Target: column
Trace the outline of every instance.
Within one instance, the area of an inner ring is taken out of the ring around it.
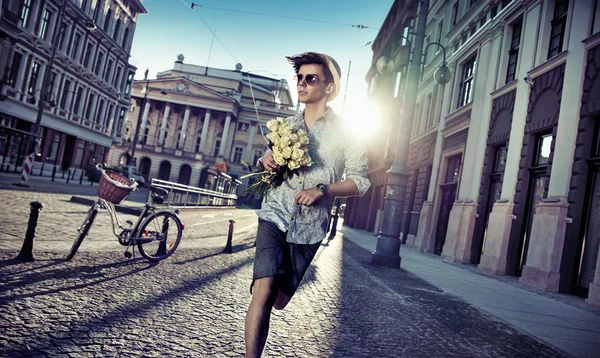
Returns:
[[[180,139],[177,149],[184,150],[184,147],[187,133],[190,114],[190,107],[186,106],[185,110],[184,117]]]
[[[207,147],[207,137],[211,115],[211,110],[207,109],[205,116],[201,135],[200,152],[204,154],[208,151],[211,149]]]
[[[537,46],[538,32],[541,16],[542,4],[540,3],[529,9],[524,15],[522,32],[524,32],[523,43],[520,47],[523,51],[519,55],[519,71],[517,76],[518,80],[515,105],[514,107],[505,170],[503,178],[501,201],[495,203],[489,217],[485,247],[478,268],[493,274],[506,274],[508,246],[512,224],[515,218],[513,212],[514,206],[513,202],[516,188],[528,104],[529,98],[530,86],[522,80],[526,76],[528,71],[535,67],[535,50]]]
[[[231,122],[231,113],[227,113],[222,137],[222,141],[221,146],[220,146],[218,155],[219,157],[223,157],[225,152],[225,149],[227,145],[229,137],[229,133]]]
[[[161,126],[159,141],[158,146],[162,146],[165,141],[166,127],[167,129],[168,120],[170,112],[170,104],[168,101],[166,104]]]
[[[145,106],[142,119],[141,127],[139,133],[139,138],[137,138],[138,142],[141,140],[139,139],[144,137],[145,131],[147,125],[149,113],[151,106],[151,100],[148,99],[145,105]]]
[[[585,46],[580,40],[587,37],[588,29],[590,25],[589,4],[584,1],[574,1],[572,19],[579,19],[571,23],[570,39],[568,49],[568,59],[566,63],[556,138],[554,148],[552,166],[548,192],[548,200],[544,200],[537,207],[530,238],[526,264],[523,268],[522,275],[519,281],[524,284],[539,287],[549,291],[558,292],[561,278],[561,267],[566,236],[567,218],[569,204],[568,198],[575,146],[578,129],[578,120],[574,120],[580,118],[581,95],[585,74],[586,53]]]
[[[498,68],[497,60],[499,57],[502,46],[504,24],[500,24],[493,35],[481,46],[477,61],[477,73],[475,78],[474,97],[471,110],[471,117],[467,142],[463,157],[463,168],[461,176],[458,198],[463,200],[454,204],[450,216],[447,233],[442,255],[446,259],[462,263],[470,263],[471,250],[473,243],[473,234],[477,211],[477,203],[481,180],[481,171],[483,164],[489,126],[489,121],[492,103],[490,94],[495,88],[495,74]]]
[[[248,140],[244,155],[241,157],[245,157],[246,162],[250,163],[251,162],[253,158],[253,152],[252,150],[254,142],[254,138],[257,132],[257,126],[261,124],[251,122]]]
[[[208,132],[207,142],[205,148],[206,151],[208,155],[213,156],[214,156],[213,146],[214,142],[214,138],[218,121],[211,121]]]
[[[99,113],[99,123],[101,127],[101,131],[102,129],[102,127],[107,127],[108,118],[106,116],[109,104],[107,100],[106,99],[102,99],[104,100],[104,105],[102,109],[101,113]]]
[[[230,123],[229,135],[226,143],[226,147],[224,155],[225,158],[230,158],[232,146],[235,135],[236,125],[237,121],[232,121],[231,125]]]
[[[30,55],[26,54],[23,55],[19,68],[20,74],[17,76],[17,80],[15,85],[15,89],[19,92],[21,92],[26,73],[27,73],[27,69],[26,65],[29,61]]]
[[[71,79],[69,87],[67,89],[67,95],[66,93],[67,98],[65,101],[65,109],[64,109],[67,113],[71,112],[69,110],[72,106],[73,97],[74,95],[74,91],[75,81]],[[65,76],[65,80],[69,80],[69,78]]]
[[[109,123],[108,124],[107,132],[112,138],[114,135],[114,130],[113,130],[115,126],[115,117],[116,111],[115,113],[116,106],[114,105],[110,105],[110,109],[109,113],[108,118]]]

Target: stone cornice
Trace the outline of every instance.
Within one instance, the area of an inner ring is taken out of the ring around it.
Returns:
[[[568,51],[565,50],[561,53],[555,56],[549,60],[534,68],[528,71],[528,75],[533,79],[565,63],[567,59],[568,55]]]

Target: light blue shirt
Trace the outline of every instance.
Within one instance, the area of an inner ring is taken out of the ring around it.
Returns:
[[[354,181],[358,188],[359,196],[363,196],[370,187],[370,183],[367,177],[368,165],[366,146],[363,140],[352,135],[345,128],[341,117],[328,107],[327,112],[314,123],[309,133],[308,151],[313,161],[313,165],[309,167],[302,167],[299,174],[287,179],[279,186],[271,190],[263,200],[261,209],[257,212],[260,219],[274,223],[282,231],[287,232],[287,242],[301,244],[314,244],[323,240],[327,230],[330,212],[335,197],[325,196],[309,207],[296,204],[295,197],[300,191],[312,188],[319,184],[331,184],[341,182],[343,176],[347,179]],[[298,127],[308,131],[304,121],[304,111],[297,115],[286,119]]]

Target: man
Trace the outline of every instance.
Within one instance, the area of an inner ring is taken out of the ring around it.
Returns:
[[[335,197],[362,196],[368,189],[366,148],[363,142],[350,137],[344,129],[342,121],[326,104],[338,95],[340,87],[340,67],[330,56],[312,52],[286,57],[295,68],[299,101],[305,104],[305,110],[288,120],[309,133],[308,151],[313,161],[313,166],[301,168],[299,174],[289,178],[267,195],[258,214],[259,218],[252,286],[252,299],[247,313],[245,325],[246,357],[260,357],[267,339],[272,308],[280,310],[286,306],[294,294],[325,236],[332,204]],[[267,170],[275,171],[279,168],[270,152],[260,159],[260,164]]]

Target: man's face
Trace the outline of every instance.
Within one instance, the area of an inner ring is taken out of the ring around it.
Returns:
[[[298,97],[300,102],[307,104],[320,102],[329,95],[327,92],[331,84],[326,84],[322,66],[317,64],[306,64],[301,66],[297,74],[302,77],[302,81],[298,81],[297,84]],[[305,79],[307,75],[313,75],[317,77],[318,81],[317,85],[315,86],[308,85],[306,79]]]

